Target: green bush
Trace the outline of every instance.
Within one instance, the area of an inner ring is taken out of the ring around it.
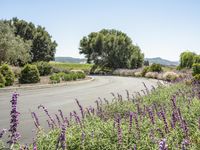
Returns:
[[[149,70],[149,68],[151,67],[147,66],[143,68],[141,75],[144,77]]]
[[[86,77],[85,73],[81,72],[77,72],[76,75],[77,73],[77,78],[80,79],[84,79]]]
[[[162,70],[162,66],[159,64],[155,64],[155,63],[151,65],[148,71],[153,72],[161,72]]]
[[[28,65],[24,65],[26,66],[22,69],[19,80],[19,83],[38,83],[40,81],[40,77],[39,72],[36,66],[37,65],[33,65],[27,64]]]
[[[50,76],[50,79],[52,83],[60,83],[61,82],[61,78],[59,74],[54,73],[54,74]]]
[[[9,86],[13,85],[15,78],[15,76],[13,72],[9,66],[10,65],[4,64],[0,67],[0,72],[4,77],[6,81],[5,84],[5,86]]]
[[[4,76],[0,73],[0,88],[5,87],[6,80],[5,80]]]
[[[196,74],[194,77],[195,80],[200,82],[200,74]]]
[[[65,81],[69,81],[73,80],[73,78],[71,74],[65,74],[63,80]]]
[[[198,74],[200,74],[200,63],[196,63],[194,64],[193,64],[192,68],[193,74],[192,72],[193,76],[194,76]]]
[[[42,61],[34,63],[37,67],[41,76],[45,76],[51,74],[52,72],[52,66],[47,62]]]

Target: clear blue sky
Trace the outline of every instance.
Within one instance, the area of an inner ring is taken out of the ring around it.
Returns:
[[[142,50],[145,54],[145,57],[160,57],[172,60],[178,60],[179,54],[183,51],[188,49],[200,54],[200,0],[123,0],[48,0],[1,0],[0,19],[9,19],[13,17],[17,17],[35,23],[35,24],[44,26],[56,41],[57,41],[58,45],[56,56],[66,56],[81,57],[78,52],[79,42],[82,37],[93,31],[98,31],[104,28],[112,29],[111,28],[120,30],[128,34],[132,39],[135,44],[139,45]]]

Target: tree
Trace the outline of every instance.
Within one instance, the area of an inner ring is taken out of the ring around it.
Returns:
[[[187,51],[186,51],[182,53],[181,52],[180,59],[180,68],[191,68],[194,62],[194,57],[197,55],[195,53]]]
[[[32,44],[30,52],[31,52],[32,60],[33,62],[40,61],[47,61],[54,60],[54,56],[56,51],[57,43],[50,38],[52,38],[48,32],[46,31],[44,27],[38,26],[36,27],[33,23],[29,22],[29,23],[23,20],[20,20],[16,18],[13,18],[10,22],[10,24],[14,27],[16,36],[20,36],[25,41],[31,41]]]
[[[0,64],[4,63],[2,62],[8,63],[14,65],[23,65],[30,61],[31,61],[30,51],[31,43],[30,41],[25,41],[18,36],[15,36],[14,31],[14,29],[6,22],[2,20],[0,20]]]
[[[87,62],[90,63],[92,62],[98,66],[102,67],[102,68],[106,67],[111,68],[137,68],[142,66],[143,62],[144,56],[141,52],[140,48],[137,46],[133,45],[132,41],[125,33],[113,29],[111,30],[104,29],[98,32],[94,32],[90,33],[87,37],[85,36],[81,39],[80,43],[80,47],[79,49],[80,54],[84,54],[87,59]]]
[[[195,55],[194,58],[194,63],[200,63],[200,55]]]

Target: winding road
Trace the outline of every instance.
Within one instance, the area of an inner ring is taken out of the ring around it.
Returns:
[[[18,109],[20,113],[20,118],[19,131],[21,134],[20,142],[27,143],[31,142],[35,132],[34,133],[35,128],[31,116],[30,112],[33,111],[38,115],[41,125],[45,127],[47,126],[46,120],[47,118],[45,114],[42,110],[38,110],[37,107],[41,104],[48,108],[48,111],[52,114],[58,113],[57,109],[61,109],[65,115],[68,115],[71,111],[79,109],[75,101],[75,97],[80,101],[81,105],[86,106],[94,105],[94,101],[98,99],[98,97],[105,98],[109,100],[112,97],[110,92],[122,94],[120,95],[125,96],[126,92],[125,93],[126,88],[130,93],[141,91],[144,87],[142,83],[143,81],[149,87],[157,85],[157,81],[155,80],[139,78],[124,77],[110,76],[94,76],[94,81],[89,82],[58,87],[39,89],[29,90],[23,89],[17,91],[20,95],[18,101]],[[5,128],[9,128],[10,115],[10,101],[12,92],[3,92],[2,93],[0,89],[0,129]]]

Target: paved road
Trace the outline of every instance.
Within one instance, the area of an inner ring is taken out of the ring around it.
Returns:
[[[27,143],[31,141],[34,134],[34,128],[33,121],[29,112],[34,111],[38,114],[40,122],[44,126],[46,126],[46,116],[42,110],[37,109],[38,105],[42,104],[48,108],[49,112],[53,114],[57,113],[58,108],[59,109],[63,110],[64,114],[68,115],[70,111],[76,110],[78,108],[75,102],[75,98],[79,99],[80,103],[84,106],[94,105],[94,101],[98,99],[98,97],[104,98],[111,99],[111,92],[119,93],[125,96],[125,89],[129,90],[130,94],[140,90],[144,89],[142,82],[145,82],[148,87],[152,85],[156,85],[158,81],[147,79],[126,77],[106,76],[94,76],[95,80],[90,82],[66,86],[42,89],[26,90],[21,90],[17,91],[20,95],[18,102],[18,108],[20,112],[20,124],[19,130],[22,136],[20,140],[24,143]],[[9,100],[10,102],[12,92],[8,92],[4,93],[0,92],[0,129],[9,127],[9,121],[10,105]]]

